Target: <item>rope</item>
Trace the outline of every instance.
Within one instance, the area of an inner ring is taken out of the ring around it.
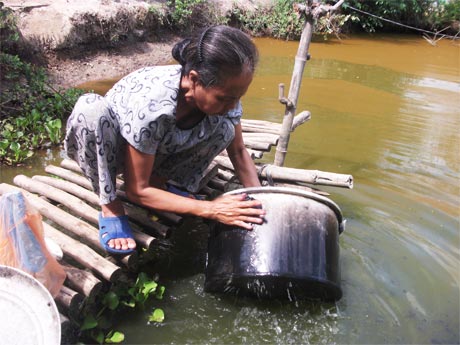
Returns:
[[[356,8],[347,4],[345,6],[357,12],[376,18],[380,20],[388,22],[392,24],[404,27],[410,29],[422,32],[429,34],[438,35],[439,33],[418,28],[404,24],[388,19],[373,14]],[[444,34],[440,36],[455,39],[459,39],[458,35],[454,36],[450,35],[444,35]]]

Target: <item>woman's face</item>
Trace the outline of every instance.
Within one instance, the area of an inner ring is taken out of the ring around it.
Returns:
[[[239,100],[246,92],[253,78],[253,74],[248,71],[243,71],[240,75],[228,78],[221,86],[213,86],[206,88],[199,82],[195,83],[194,92],[194,97],[195,105],[203,112],[208,115],[216,115],[223,114],[234,108]]]

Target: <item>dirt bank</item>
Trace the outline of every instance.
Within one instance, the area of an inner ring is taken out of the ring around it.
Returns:
[[[107,49],[89,48],[65,50],[54,50],[76,27],[76,18],[82,14],[95,14],[103,18],[114,17],[120,9],[132,10],[142,8],[156,8],[160,11],[165,9],[166,0],[151,0],[147,1],[127,0],[13,0],[3,0],[4,5],[13,9],[18,17],[18,26],[23,36],[27,39],[31,39],[46,46],[44,60],[53,84],[57,87],[69,88],[93,80],[113,78],[122,76],[143,66],[166,63],[171,61],[171,47],[181,38],[171,35],[162,35],[153,41],[133,42],[114,48]],[[214,5],[223,13],[229,9],[231,3],[248,8],[253,8],[257,6],[268,6],[273,0],[233,0],[232,2],[223,0],[213,0]]]
[[[144,42],[134,43],[114,49],[88,52],[77,51],[56,53],[51,51],[46,52],[47,66],[52,83],[57,87],[69,88],[92,80],[109,79],[125,75],[141,67],[158,64],[163,64],[172,60],[171,53],[172,47],[178,38],[170,37],[166,41],[152,43]]]

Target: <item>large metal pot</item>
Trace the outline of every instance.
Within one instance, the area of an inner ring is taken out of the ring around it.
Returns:
[[[341,298],[339,258],[339,235],[345,226],[340,209],[332,200],[317,194],[292,188],[272,187],[255,187],[235,190],[226,194],[246,193],[249,197],[260,200],[266,212],[265,222],[261,225],[255,225],[252,231],[217,223],[211,230],[208,245],[208,252],[205,283],[205,291],[229,293],[267,298],[287,298],[291,300],[309,298],[328,300],[337,300]]]

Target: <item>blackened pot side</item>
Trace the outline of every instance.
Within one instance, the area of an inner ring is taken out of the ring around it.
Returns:
[[[211,230],[208,246],[208,257],[206,270],[205,291],[209,292],[232,293],[239,295],[255,296],[259,298],[286,298],[291,300],[309,298],[328,300],[337,300],[341,298],[339,258],[339,235],[343,228],[342,214],[338,206],[329,199],[317,194],[291,188],[273,187],[255,187],[235,190],[226,194],[246,193],[250,197],[261,201],[266,212],[265,222],[261,225],[255,225],[252,231],[217,223]]]

